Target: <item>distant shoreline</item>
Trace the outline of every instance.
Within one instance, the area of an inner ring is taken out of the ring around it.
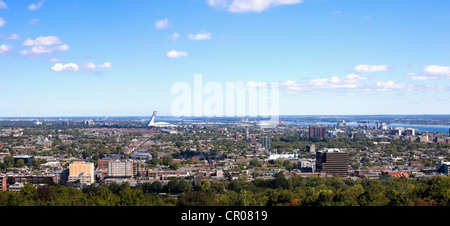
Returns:
[[[397,118],[426,117],[439,117],[450,118],[450,114],[378,114],[356,115],[333,115],[335,114],[327,115],[320,115],[279,115],[280,118],[343,118],[374,118],[393,117]],[[126,116],[115,116],[111,115],[107,116],[103,115],[79,116],[0,116],[0,120],[9,119],[53,119],[76,118],[142,118],[151,117],[151,114],[147,115],[135,116],[132,115]],[[162,115],[158,115],[158,117],[171,118],[188,118],[192,119],[197,118],[213,119],[214,118],[220,119],[221,118],[237,119],[246,118],[269,118],[262,116],[219,116],[221,117],[213,116],[178,116]]]

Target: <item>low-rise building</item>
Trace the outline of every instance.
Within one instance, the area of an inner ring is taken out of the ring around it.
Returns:
[[[23,160],[25,164],[32,164],[33,160],[34,160],[34,156],[24,155],[20,155],[18,156],[14,156],[14,164],[17,164],[17,161],[22,160]]]
[[[18,182],[15,183],[9,186],[8,190],[14,192],[20,192],[21,188],[25,187],[24,186],[24,183]]]
[[[314,159],[299,159],[299,162],[298,160],[297,165],[301,172],[315,172],[316,168],[316,160]]]
[[[22,174],[21,174],[9,174],[11,175],[7,175],[7,180],[12,182],[14,183],[18,182],[25,183],[39,184],[44,183],[48,183],[50,182],[57,183],[57,177],[55,174],[45,175]]]

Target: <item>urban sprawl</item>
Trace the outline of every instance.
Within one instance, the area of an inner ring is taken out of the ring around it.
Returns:
[[[55,203],[57,193],[54,187],[72,189],[81,193],[98,192],[102,186],[120,197],[120,189],[139,190],[139,195],[151,194],[155,199],[162,200],[158,205],[319,205],[338,203],[339,195],[348,190],[353,192],[346,199],[343,205],[449,205],[450,197],[433,196],[434,185],[444,181],[449,184],[448,176],[450,163],[450,130],[445,133],[425,131],[406,127],[388,127],[386,123],[377,121],[370,125],[364,124],[350,125],[344,120],[339,120],[333,125],[313,123],[303,125],[281,122],[273,124],[245,119],[235,120],[176,120],[164,122],[155,122],[156,111],[150,120],[146,119],[4,119],[0,121],[0,200],[0,205],[11,205],[13,194],[21,194],[26,188],[37,192],[36,198],[41,194],[52,197]],[[383,184],[383,197],[373,197],[368,194],[374,184]],[[386,181],[394,181],[397,193],[391,194]],[[426,184],[429,192],[420,193],[416,191],[421,183]],[[410,192],[401,186],[414,185]],[[403,195],[406,199],[393,201]],[[135,201],[126,205],[140,205]],[[50,199],[44,199],[49,206]],[[448,186],[437,192],[442,193]]]

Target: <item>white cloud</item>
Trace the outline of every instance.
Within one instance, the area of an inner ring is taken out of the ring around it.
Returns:
[[[289,93],[294,93],[311,90],[311,87],[307,87],[306,83],[296,82],[291,80],[287,80],[289,81],[282,82],[279,87],[283,90]]]
[[[12,49],[12,46],[10,46],[5,44],[1,44],[3,45],[0,45],[0,55],[3,54],[7,53],[8,52]]]
[[[444,78],[445,75],[447,78],[450,78],[450,66],[449,66],[430,65],[423,68],[422,72],[418,73],[407,73],[406,76],[410,77],[411,80],[433,80],[443,78]]]
[[[167,28],[171,26],[169,20],[170,19],[165,18],[167,19],[160,20],[156,22],[155,21],[155,25],[156,29],[162,29]]]
[[[112,68],[112,63],[110,62],[105,62],[104,64],[100,65],[97,66],[100,68]]]
[[[1,0],[0,1],[0,9],[8,9],[8,7],[6,3]]]
[[[314,79],[308,82],[302,82],[288,81],[280,83],[280,88],[288,92],[292,93],[304,91],[318,90],[339,89],[349,89],[362,88],[366,85],[363,81],[368,79],[355,74],[349,74],[341,78],[337,77],[339,76],[335,76],[328,78]]]
[[[52,58],[48,60],[48,62],[53,63],[55,63],[61,61],[57,58]]]
[[[17,34],[13,34],[7,37],[6,38],[6,39],[11,40],[15,40],[19,39],[19,35]]]
[[[78,65],[74,63],[70,63],[66,64],[57,63],[51,68],[53,71],[60,72],[71,72],[76,71],[80,68],[79,67]]]
[[[23,44],[25,46],[45,46],[58,45],[62,43],[58,36],[41,36],[33,40],[28,38]]]
[[[61,45],[55,48],[57,49],[55,50],[66,51],[70,49],[70,46],[66,44],[62,44],[64,45]]]
[[[70,46],[66,44],[62,44],[62,41],[56,36],[41,36],[33,40],[28,38],[27,40],[23,42],[23,46],[31,47],[30,49],[21,51],[21,54],[25,55],[34,54],[39,54],[50,53],[56,51],[66,51],[70,49]]]
[[[375,84],[375,86],[377,91],[384,91],[401,90],[410,91],[416,88],[415,87],[415,86],[411,84],[406,84],[402,82],[389,81],[385,82],[380,82],[380,81]]]
[[[28,8],[28,9],[33,11],[36,10],[40,9],[43,5],[44,3],[44,1],[42,0],[35,4],[34,3],[29,5]]]
[[[34,46],[27,50],[24,50],[20,52],[23,55],[38,55],[47,53],[51,53],[57,50],[62,51],[64,51],[68,49],[68,46],[64,46],[64,45],[62,46],[54,47],[38,46]]]
[[[169,51],[166,55],[167,58],[174,58],[187,57],[189,54],[187,52],[172,50],[173,51]]]
[[[180,36],[180,34],[176,32],[174,33],[173,34],[169,36],[172,41],[173,41],[177,40]]]
[[[51,53],[53,51],[52,48],[48,48],[44,46],[34,46],[28,51],[22,51],[25,55],[30,53],[37,54]]]
[[[207,0],[206,3],[210,6],[216,8],[227,8],[229,6],[230,2],[229,0]]]
[[[415,75],[417,76],[413,76],[412,75],[411,80],[433,80],[438,78],[435,76],[429,76],[419,75]]]
[[[298,4],[303,2],[303,0],[206,0],[208,5],[217,9],[224,9],[230,12],[236,13],[255,12],[261,12],[271,7],[282,5],[291,5]]]
[[[205,32],[201,32],[203,33],[194,34],[196,35],[192,34],[189,34],[188,37],[189,39],[198,41],[203,40],[208,40],[212,38],[211,33]]]
[[[6,24],[6,20],[5,19],[0,17],[0,27],[4,26]]]
[[[450,67],[448,66],[428,65],[430,66],[427,66],[422,70],[426,73],[434,75],[450,75]]]
[[[96,68],[97,67],[96,64],[92,63],[87,63],[85,66],[86,69],[88,69],[92,70]]]
[[[360,73],[370,73],[383,71],[387,71],[388,69],[387,65],[358,65],[354,67],[353,71]]]
[[[88,63],[84,65],[84,69],[85,69],[90,72],[93,72],[95,69],[100,68],[112,68],[112,63],[110,62],[106,62],[100,65],[95,65],[97,64],[91,62],[89,63]]]
[[[350,74],[343,77],[334,76],[330,78],[313,79],[313,80],[302,82],[296,82],[291,80],[280,83],[280,89],[292,94],[311,91],[352,91],[352,93],[359,92],[367,92],[376,91],[380,92],[393,91],[397,91],[404,92],[402,91],[423,90],[434,90],[440,87],[425,85],[419,85],[409,84],[402,82],[390,81],[386,81],[368,82],[370,81],[367,77],[362,77],[356,74]]]
[[[355,74],[350,74],[341,78],[334,76],[330,79],[324,78],[326,79],[316,79],[309,82],[309,85],[312,85],[313,87],[320,88],[326,88],[324,89],[331,88],[357,88],[363,86],[363,84],[361,81],[365,80],[368,78],[361,77]]]
[[[39,24],[40,20],[37,18],[35,19],[33,19],[28,22],[28,24],[33,25],[31,26],[35,26]]]
[[[406,76],[409,76],[411,80],[433,80],[438,78],[439,77],[427,74],[421,74],[411,73],[407,73]]]

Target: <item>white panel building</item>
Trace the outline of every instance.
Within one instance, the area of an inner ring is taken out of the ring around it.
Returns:
[[[108,163],[108,177],[133,178],[133,162],[131,161],[125,161],[115,160],[117,161],[112,161]]]

